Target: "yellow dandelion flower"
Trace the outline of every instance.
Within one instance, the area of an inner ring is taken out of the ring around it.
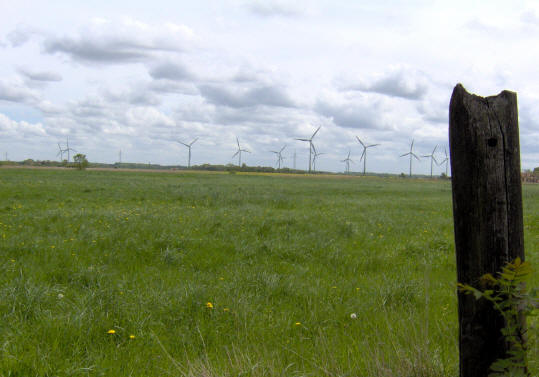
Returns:
[[[229,308],[224,308],[223,311],[228,312],[229,310]]]
[[[107,331],[107,334],[114,334],[117,332],[113,329],[111,329]]]
[[[135,339],[135,335],[131,334],[130,336],[129,334],[129,339]]]
[[[295,322],[296,327],[297,326],[301,325],[301,322]]]
[[[213,309],[213,304],[211,302],[207,302],[206,305],[207,308]]]
[[[359,291],[361,289],[358,287],[356,287],[356,291]]]

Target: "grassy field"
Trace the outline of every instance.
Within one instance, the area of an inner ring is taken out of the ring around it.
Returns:
[[[453,246],[450,182],[399,179],[223,174],[0,169],[0,376],[458,376],[455,260]],[[524,189],[526,259],[539,266],[539,185],[528,185]],[[539,375],[536,360],[531,371]],[[530,356],[539,359],[537,347]],[[532,284],[536,286],[539,281],[535,273]]]

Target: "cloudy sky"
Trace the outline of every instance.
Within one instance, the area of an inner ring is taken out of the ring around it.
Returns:
[[[275,165],[275,157],[270,151],[284,147],[285,166],[292,167],[295,151],[297,168],[307,168],[308,144],[294,139],[309,137],[318,126],[322,126],[314,141],[319,152],[318,169],[342,172],[349,149],[354,162],[350,169],[360,171],[361,147],[355,137],[382,145],[369,150],[367,171],[405,173],[409,162],[398,155],[406,153],[413,138],[416,154],[429,154],[437,144],[439,159],[448,145],[448,104],[454,84],[461,82],[469,91],[486,97],[507,89],[518,92],[522,168],[539,167],[539,3],[534,1],[402,1],[276,0],[122,1],[0,0],[0,153],[11,160],[36,159],[57,159],[58,147],[69,135],[70,145],[94,162],[117,162],[121,149],[123,161],[168,164],[187,164],[187,149],[176,141],[199,139],[193,147],[193,164],[209,163],[222,164],[235,163],[236,135],[244,147],[253,153],[242,155],[248,165]],[[417,173],[427,173],[431,165],[426,157],[414,167]]]

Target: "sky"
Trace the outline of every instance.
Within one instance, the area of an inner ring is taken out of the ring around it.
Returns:
[[[412,1],[274,0],[122,1],[0,0],[0,159],[19,160],[58,160],[58,142],[64,149],[67,137],[71,148],[86,155],[90,162],[115,163],[122,152],[122,161],[187,166],[188,149],[177,141],[188,143],[198,138],[192,149],[192,164],[235,164],[236,136],[247,153],[241,156],[246,165],[276,166],[275,151],[284,147],[284,166],[297,169],[308,169],[309,145],[295,138],[308,138],[321,126],[313,141],[319,154],[316,170],[343,171],[349,151],[352,171],[362,171],[360,139],[369,144],[381,144],[367,151],[367,172],[408,173],[408,159],[399,156],[409,151],[412,139],[416,155],[429,155],[437,145],[436,158],[443,161],[448,146],[448,110],[452,89],[461,82],[468,91],[486,97],[507,89],[518,93],[522,169],[539,167],[539,1]],[[414,161],[414,173],[429,174],[430,158]],[[446,167],[438,166],[433,173],[440,174]]]

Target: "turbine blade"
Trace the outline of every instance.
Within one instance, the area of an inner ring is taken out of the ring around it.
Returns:
[[[194,139],[189,145],[190,146],[192,146],[199,138],[198,137]]]
[[[238,137],[236,137],[238,147],[240,150],[240,145]]]
[[[437,145],[436,145],[433,150],[432,153],[433,156],[437,148]]]
[[[286,147],[286,145],[285,145],[281,148],[280,152],[282,152]]]
[[[313,139],[319,130],[320,130],[321,126],[319,126],[316,130],[311,137],[311,141]]]
[[[308,142],[312,141],[310,139],[306,139],[296,138],[296,140],[304,141]]]
[[[366,154],[366,148],[364,148],[363,151],[362,155],[361,153],[360,161],[362,161],[362,160]]]
[[[362,142],[358,136],[356,136],[357,139],[360,144],[365,148],[365,144]]]
[[[368,145],[367,148],[381,145],[379,144],[370,144],[372,145]]]
[[[418,156],[413,153],[410,154],[417,159],[419,162],[420,158]]]
[[[410,152],[400,155],[400,157],[403,157],[408,155],[412,153]]]
[[[239,150],[230,158],[233,158],[238,155],[240,151]]]

